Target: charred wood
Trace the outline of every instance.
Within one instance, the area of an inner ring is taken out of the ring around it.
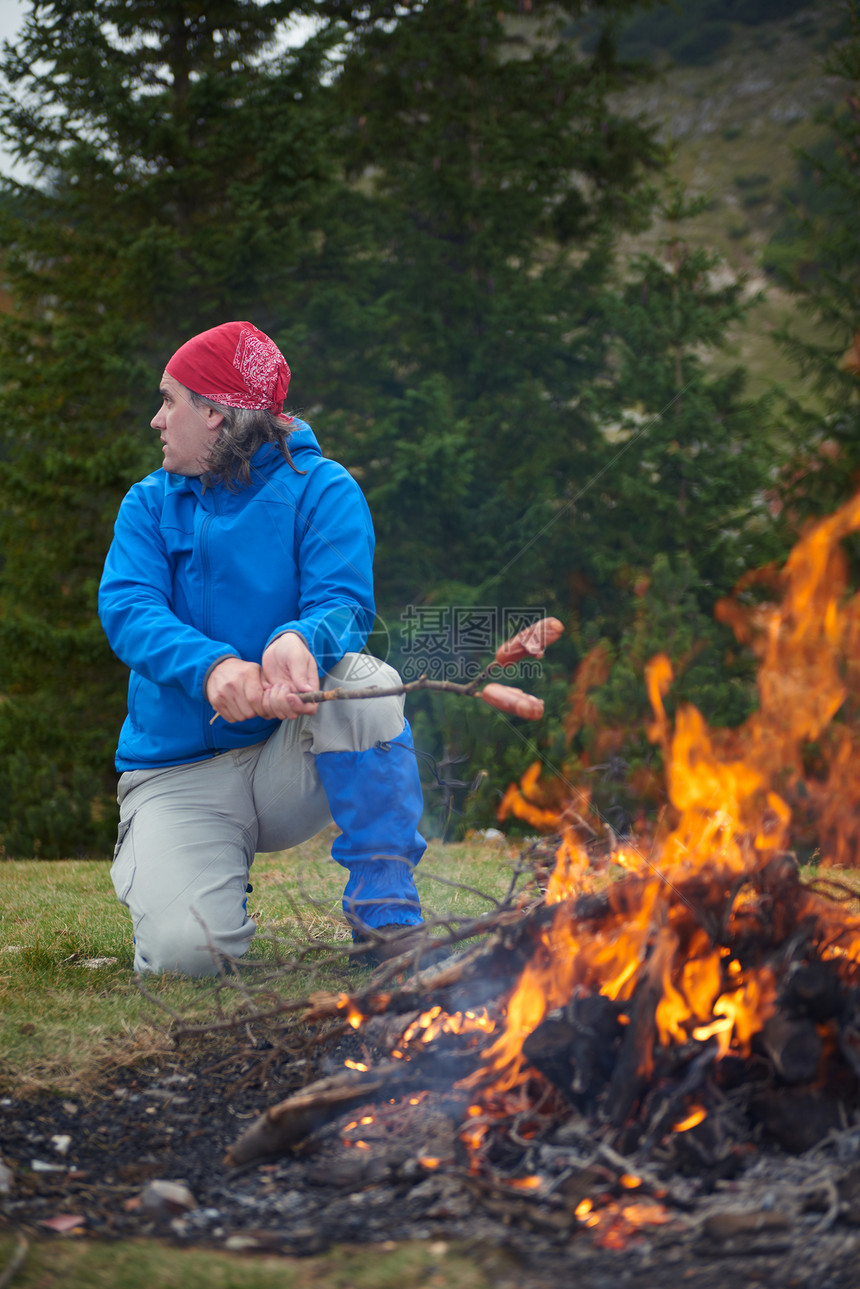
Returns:
[[[599,1096],[612,1076],[624,1030],[619,1018],[620,1007],[602,994],[575,994],[567,1006],[550,1014],[524,1042],[523,1051],[528,1061],[555,1085],[571,1103],[581,1110],[593,1109]]]
[[[613,1072],[602,1114],[614,1128],[621,1129],[641,1096],[652,1068],[656,1009],[662,995],[662,973],[660,959],[656,954],[647,964],[641,981],[634,996],[633,1004],[628,1010],[629,1022],[625,1028],[618,1059]]]
[[[378,1096],[385,1098],[409,1083],[414,1077],[414,1071],[408,1063],[401,1061],[384,1062],[370,1071],[346,1070],[312,1084],[300,1092],[269,1108],[250,1126],[228,1150],[225,1162],[229,1165],[242,1165],[259,1159],[282,1154],[294,1148],[330,1120],[353,1106],[371,1101]]]
[[[781,993],[781,1002],[787,1011],[796,1016],[805,1016],[816,1022],[825,1022],[841,1014],[846,1004],[845,988],[833,963],[814,960],[810,962],[799,962],[790,966],[785,976]]]
[[[685,1062],[687,1067],[682,1077],[678,1080],[677,1075],[681,1060],[672,1061],[672,1070],[664,1071],[661,1078],[643,1100],[641,1118],[647,1128],[641,1145],[647,1149],[673,1128],[674,1124],[686,1115],[690,1099],[700,1092],[712,1069],[716,1056],[716,1045],[710,1041],[703,1050],[698,1050],[691,1060],[686,1053]],[[661,1065],[668,1057],[669,1053],[662,1053]]]
[[[807,1018],[795,1019],[778,1012],[765,1022],[759,1036],[759,1041],[780,1078],[787,1084],[798,1084],[810,1082],[817,1073],[822,1053],[822,1040],[814,1023]]]
[[[801,1091],[791,1088],[784,1088],[757,1095],[751,1102],[751,1110],[769,1137],[791,1154],[801,1154],[818,1144],[832,1130],[843,1125],[844,1109],[839,1102],[816,1091]]]

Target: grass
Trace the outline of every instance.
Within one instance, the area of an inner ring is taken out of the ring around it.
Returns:
[[[182,1289],[360,1289],[395,1289],[443,1286],[447,1289],[483,1289],[495,1280],[492,1274],[477,1267],[466,1252],[441,1242],[387,1244],[357,1248],[344,1247],[323,1256],[296,1259],[282,1256],[252,1256],[197,1249],[179,1249],[154,1242],[132,1241],[108,1244],[74,1238],[32,1244],[14,1280],[15,1289]],[[16,1247],[15,1236],[0,1234],[0,1274],[12,1262]]]
[[[103,1072],[166,1050],[170,1044],[164,1029],[168,1017],[142,996],[134,981],[130,920],[114,895],[107,862],[70,860],[56,862],[10,861],[0,864],[0,1093],[19,1095],[42,1089],[78,1095]],[[258,937],[248,955],[261,962],[274,962],[277,947],[284,958],[313,941],[323,946],[346,942],[350,936],[339,906],[345,874],[328,856],[333,832],[288,852],[258,857],[253,870],[249,911],[275,938]],[[474,916],[493,907],[475,891],[499,897],[506,891],[518,850],[501,841],[476,840],[451,846],[432,842],[417,874],[426,917],[438,914]],[[147,979],[147,988],[175,1012],[202,1020],[213,1017],[214,983],[167,975]],[[314,989],[354,989],[358,973],[321,948],[304,969],[284,981],[284,990],[299,999]]]

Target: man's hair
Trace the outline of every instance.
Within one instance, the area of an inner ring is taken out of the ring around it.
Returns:
[[[289,451],[290,422],[267,410],[255,410],[225,406],[189,390],[189,394],[192,404],[213,409],[223,416],[222,424],[206,460],[206,477],[211,481],[222,482],[230,491],[235,491],[238,485],[248,485],[252,482],[250,466],[251,459],[258,449],[268,442],[277,446],[292,469],[298,473],[306,473],[297,469]]]

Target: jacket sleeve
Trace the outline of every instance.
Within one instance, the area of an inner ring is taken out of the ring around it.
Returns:
[[[369,510],[358,484],[341,465],[325,460],[315,471],[315,477],[303,494],[297,513],[295,556],[299,575],[299,616],[281,624],[271,633],[267,644],[290,630],[303,636],[323,676],[348,652],[361,650],[374,624],[373,569],[374,534]]]
[[[205,701],[204,684],[213,665],[227,657],[240,656],[231,644],[213,640],[178,618],[171,606],[172,578],[170,562],[156,513],[151,509],[145,489],[139,484],[125,496],[116,521],[113,540],[107,556],[99,592],[99,615],[111,648],[129,668],[157,684],[181,689],[194,699]]]

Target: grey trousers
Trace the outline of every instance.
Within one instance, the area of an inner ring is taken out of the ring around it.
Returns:
[[[313,760],[319,752],[362,751],[399,736],[404,729],[403,696],[321,703],[313,715],[283,721],[267,741],[240,750],[225,752],[201,762],[166,768],[123,772],[119,781],[120,825],[111,876],[119,900],[130,909],[135,937],[135,970],[142,973],[171,970],[199,976],[214,973],[218,950],[237,957],[245,952],[257,927],[245,909],[245,894],[254,854],[290,848],[312,837],[332,822],[329,805]],[[386,664],[362,655],[347,655],[324,679],[322,689],[387,686],[399,683],[399,674]]]

